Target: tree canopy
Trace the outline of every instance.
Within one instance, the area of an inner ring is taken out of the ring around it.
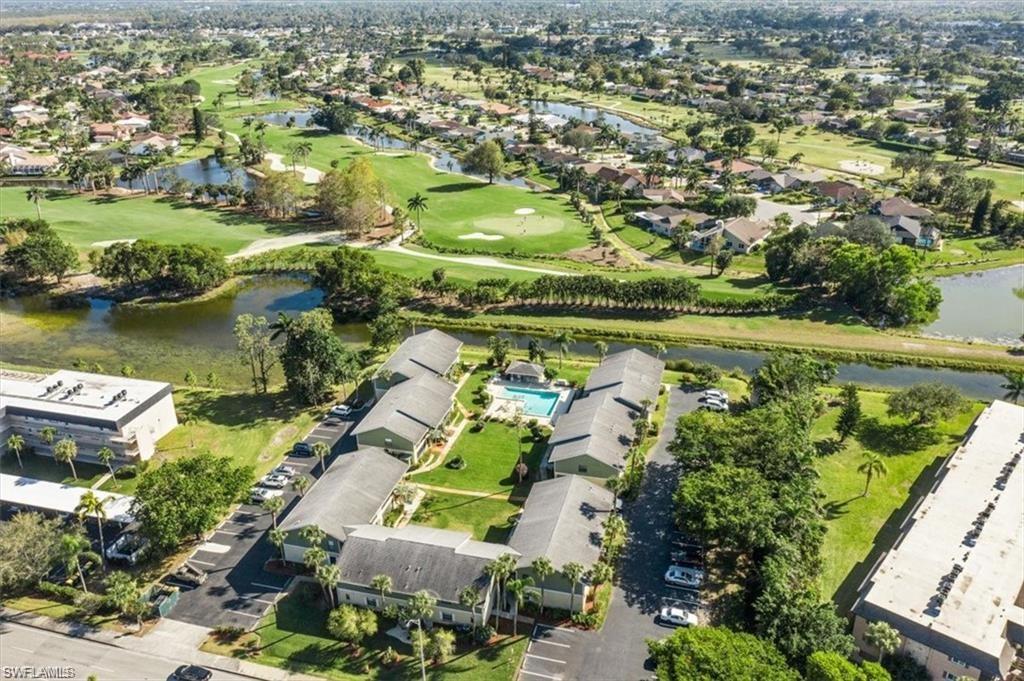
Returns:
[[[333,330],[333,321],[329,312],[321,307],[301,314],[287,326],[285,343],[281,350],[280,359],[288,389],[296,399],[309,404],[319,404],[328,399],[337,384],[353,378],[359,367],[354,353],[346,348]]]
[[[725,678],[734,681],[796,681],[801,677],[772,645],[749,634],[735,632],[722,627],[694,627],[678,629],[667,638],[648,642],[649,650],[656,663],[656,674],[659,681],[720,681]]]

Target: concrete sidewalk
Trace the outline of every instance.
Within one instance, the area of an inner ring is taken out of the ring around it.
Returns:
[[[0,608],[0,621],[11,621],[22,625],[124,649],[183,664],[195,664],[217,670],[264,681],[322,681],[317,677],[291,672],[243,660],[206,653],[198,648],[210,632],[206,628],[164,618],[143,636],[90,627],[78,623],[58,621],[48,617]]]

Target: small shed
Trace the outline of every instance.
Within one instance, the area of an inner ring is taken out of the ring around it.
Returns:
[[[520,360],[515,360],[504,370],[504,375],[508,380],[523,383],[543,383],[546,379],[544,367],[538,364]]]

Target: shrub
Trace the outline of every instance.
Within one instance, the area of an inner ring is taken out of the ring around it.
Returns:
[[[461,470],[466,468],[467,464],[462,456],[457,456],[447,463],[447,467],[456,470]]]
[[[478,645],[485,645],[493,638],[496,632],[494,628],[485,624],[474,628],[472,633],[474,642]]]
[[[599,616],[596,612],[590,611],[592,612],[577,612],[572,615],[572,622],[577,625],[589,629],[595,628],[600,620]]]
[[[220,642],[231,642],[235,641],[245,633],[245,629],[241,626],[221,625],[214,629],[214,637]]]
[[[116,470],[116,477],[119,479],[128,479],[135,478],[138,474],[138,468],[133,464],[128,464]]]
[[[76,599],[80,592],[76,589],[69,586],[58,584],[43,580],[39,582],[38,589],[42,594],[60,602],[68,604],[74,604]]]

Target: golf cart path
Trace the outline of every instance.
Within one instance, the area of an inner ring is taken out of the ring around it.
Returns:
[[[346,241],[341,231],[320,231],[318,232],[305,232],[279,237],[274,237],[255,240],[238,251],[225,257],[229,261],[249,257],[272,251],[279,250],[294,246],[318,243],[340,245]]]
[[[472,265],[489,268],[512,270],[559,276],[572,276],[569,272],[536,267],[511,264],[489,257],[455,257],[412,250],[408,249],[397,243],[392,242],[379,249],[419,258],[462,264]]]

